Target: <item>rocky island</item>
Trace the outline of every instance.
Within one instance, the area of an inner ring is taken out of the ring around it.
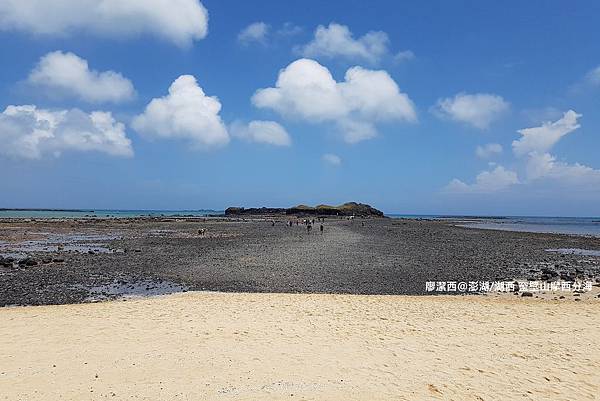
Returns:
[[[254,215],[291,215],[300,216],[304,215],[319,216],[345,216],[368,217],[384,217],[384,213],[380,210],[376,209],[369,205],[355,202],[348,202],[338,206],[318,205],[313,207],[304,205],[300,205],[288,208],[272,208],[266,207],[256,208],[230,207],[225,210],[225,216]]]

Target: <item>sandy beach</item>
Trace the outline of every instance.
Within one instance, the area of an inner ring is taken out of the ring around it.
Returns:
[[[504,399],[547,400],[595,400],[600,389],[600,344],[599,340],[600,302],[592,299],[582,302],[562,302],[517,298],[502,299],[485,297],[425,297],[348,295],[189,293],[150,298],[75,305],[0,308],[0,400],[191,400],[214,399],[248,400],[283,399],[373,400],[386,399],[407,400],[424,399],[483,400]]]
[[[600,390],[600,256],[547,252],[551,248],[600,249],[599,238],[471,229],[446,221],[379,219],[326,219],[323,233],[308,234],[304,226],[262,218],[227,219],[219,218],[130,218],[69,220],[17,219],[0,221],[0,247],[5,258],[0,267],[0,324],[0,400],[242,400],[291,399],[366,400],[415,400],[432,399],[465,400],[525,399],[534,400],[593,400]],[[429,280],[517,280],[549,282],[588,280],[592,291],[477,292],[466,295],[424,295]]]

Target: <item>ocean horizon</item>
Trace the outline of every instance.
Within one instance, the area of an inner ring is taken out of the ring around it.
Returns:
[[[459,220],[457,225],[468,228],[486,229],[525,232],[596,236],[600,237],[600,217],[539,216],[520,216],[448,214],[411,214],[385,213],[386,217],[402,219]],[[20,208],[0,208],[0,218],[39,218],[43,219],[54,218],[58,219],[79,218],[123,218],[146,217],[196,217],[219,216],[224,215],[224,210],[212,209],[183,209],[179,210],[145,209],[94,209]]]
[[[136,210],[120,209],[65,209],[43,208],[38,209],[34,208],[0,208],[0,218],[58,218],[62,219],[67,218],[121,218],[144,217],[205,217],[211,215],[224,215],[224,210],[203,209],[185,210],[160,210],[140,209]]]

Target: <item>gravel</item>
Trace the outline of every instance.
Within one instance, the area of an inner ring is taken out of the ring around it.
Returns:
[[[323,235],[317,229],[308,234],[303,224],[288,226],[282,217],[272,227],[272,218],[238,220],[232,219],[178,219],[139,218],[123,219],[0,221],[0,241],[15,243],[33,233],[77,233],[105,235],[120,238],[103,242],[112,252],[93,253],[70,251],[32,252],[26,256],[41,263],[19,267],[17,260],[11,267],[0,266],[0,306],[76,303],[97,300],[91,296],[93,289],[107,286],[111,288],[148,287],[139,283],[155,282],[166,288],[219,291],[249,292],[388,294],[425,294],[426,281],[488,281],[564,277],[587,278],[600,276],[600,257],[549,253],[547,249],[567,248],[600,249],[600,239],[562,235],[485,230],[458,227],[447,221],[412,220],[380,218],[363,220],[325,219]],[[127,295],[110,290],[103,299],[117,298]]]

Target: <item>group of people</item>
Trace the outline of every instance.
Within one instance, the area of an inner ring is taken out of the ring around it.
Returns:
[[[315,225],[318,221],[319,225],[319,229],[321,234],[323,234],[324,230],[324,218],[320,217],[315,220],[315,218],[309,219],[304,219],[302,220],[302,224],[306,226],[307,232],[309,235],[311,231],[314,224]],[[286,224],[290,227],[294,226],[293,225],[293,221],[291,220]],[[296,220],[296,226],[300,225],[300,220]],[[276,221],[272,220],[272,226],[274,226]]]

